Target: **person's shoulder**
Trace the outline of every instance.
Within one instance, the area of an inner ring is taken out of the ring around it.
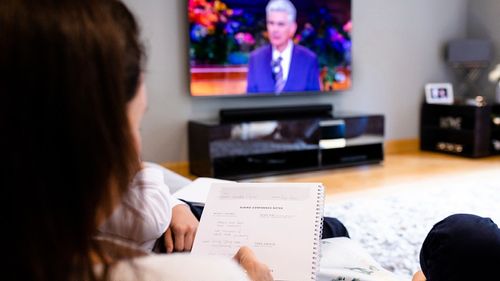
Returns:
[[[312,51],[306,47],[305,47],[301,45],[295,44],[294,47],[295,53],[305,57],[312,58],[316,58],[316,54]]]
[[[152,255],[119,262],[111,268],[110,274],[111,280],[124,280],[122,281],[137,280],[139,276],[141,280],[242,280],[248,280],[247,276],[239,265],[234,261],[228,258],[199,256],[190,254],[163,254],[161,255]]]
[[[266,54],[271,52],[271,48],[269,44],[262,46],[256,49],[251,52],[251,56],[254,57],[264,56]]]

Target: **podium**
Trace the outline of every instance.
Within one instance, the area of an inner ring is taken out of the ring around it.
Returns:
[[[340,114],[332,116],[294,118],[290,116],[280,119],[221,122],[220,120],[189,120],[188,129],[190,171],[193,175],[234,180],[273,175],[376,163],[383,161],[384,115],[348,114]]]

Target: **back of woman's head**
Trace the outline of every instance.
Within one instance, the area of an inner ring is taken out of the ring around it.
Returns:
[[[138,153],[134,146],[126,113],[127,103],[135,94],[141,69],[141,52],[135,20],[124,5],[114,0],[6,0],[0,2],[0,120],[2,156],[1,178],[3,193],[3,223],[8,229],[3,235],[7,250],[3,254],[9,257],[7,279],[28,280],[48,280],[93,279],[91,252],[97,248],[91,238],[100,219],[111,212],[114,205],[113,198],[120,198],[125,194],[129,182],[138,167]]]

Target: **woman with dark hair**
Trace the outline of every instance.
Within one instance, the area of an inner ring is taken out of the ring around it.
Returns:
[[[6,280],[198,280],[243,280],[249,277],[254,280],[272,280],[268,269],[258,261],[248,248],[241,248],[236,258],[248,275],[235,263],[224,259],[195,257],[187,255],[160,255],[137,257],[140,253],[127,245],[118,254],[107,251],[104,242],[95,238],[97,228],[112,212],[129,190],[129,183],[140,168],[139,156],[140,142],[138,127],[146,106],[146,98],[141,76],[142,50],[135,21],[124,5],[114,0],[38,0],[5,0],[0,2],[0,87],[0,129],[2,133],[0,143],[4,150],[4,166],[1,170],[2,185],[4,192],[2,204],[4,223],[11,230],[4,232],[5,251],[8,261],[3,275]]]

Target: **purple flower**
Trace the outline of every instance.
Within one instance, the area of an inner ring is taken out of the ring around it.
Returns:
[[[230,20],[230,21],[227,22],[224,29],[227,34],[234,34],[240,28],[240,24],[239,22]]]
[[[309,23],[306,23],[304,26],[304,28],[301,33],[301,38],[307,39],[309,37],[313,35],[315,31],[313,25]]]
[[[190,35],[193,42],[200,42],[207,34],[207,29],[203,26],[195,23],[191,29]]]
[[[239,45],[251,45],[255,44],[255,40],[251,34],[249,33],[240,32],[235,35],[235,38]]]
[[[329,40],[333,42],[338,41],[343,41],[344,39],[343,35],[339,33],[336,29],[331,27],[331,28],[328,29],[328,34]]]
[[[240,16],[244,14],[244,10],[242,9],[234,9],[232,10],[233,12],[233,16]]]

